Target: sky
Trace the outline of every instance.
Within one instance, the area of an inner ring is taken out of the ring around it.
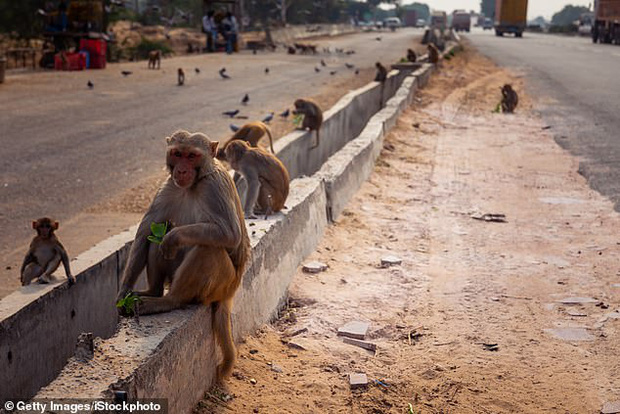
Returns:
[[[559,11],[565,6],[569,4],[577,6],[587,6],[594,1],[592,0],[528,0],[528,19],[532,19],[541,15],[550,20],[553,14]],[[416,1],[428,4],[431,9],[442,10],[450,13],[455,9],[462,9],[480,11],[480,0],[418,0]],[[404,0],[402,4],[412,3],[417,0]]]

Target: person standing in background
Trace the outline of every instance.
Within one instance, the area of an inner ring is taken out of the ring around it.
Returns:
[[[215,46],[217,39],[217,27],[214,20],[214,12],[209,10],[205,16],[204,15],[202,21],[203,31],[206,35],[206,46],[207,52],[215,52]]]
[[[235,17],[231,12],[227,12],[226,17],[222,20],[223,30],[225,35],[226,41],[226,53],[230,54],[236,49],[238,29],[238,25],[237,21]]]

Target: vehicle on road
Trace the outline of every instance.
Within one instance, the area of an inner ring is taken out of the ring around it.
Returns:
[[[453,13],[451,26],[453,30],[457,32],[462,31],[470,32],[471,28],[471,15],[469,12],[462,10],[455,10]]]
[[[503,36],[504,33],[512,33],[517,37],[521,37],[526,26],[526,23],[528,0],[496,0],[495,19],[495,32],[497,36]]]
[[[483,30],[492,30],[494,26],[493,21],[491,18],[484,18],[482,25]]]
[[[578,34],[581,36],[591,36],[592,32],[592,23],[594,19],[594,14],[589,12],[587,13],[582,13],[579,18],[577,22],[578,26]]]
[[[426,20],[422,19],[417,19],[415,26],[417,28],[422,28],[426,26]]]
[[[445,12],[443,11],[433,11],[431,15],[430,22],[430,26],[432,29],[436,29],[445,30],[447,26],[447,16]]]
[[[403,20],[403,25],[409,27],[415,27],[417,19],[418,19],[418,14],[416,10],[406,9],[404,13]]]
[[[613,43],[620,45],[620,0],[595,0],[595,19],[592,28],[592,39],[594,43],[598,42],[603,43]]]
[[[401,20],[397,17],[388,17],[390,18],[386,18],[383,22],[384,27],[394,30],[402,26]]]

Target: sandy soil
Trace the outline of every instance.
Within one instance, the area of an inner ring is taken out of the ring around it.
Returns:
[[[239,346],[239,359],[233,376],[222,389],[212,389],[194,411],[198,413],[597,413],[605,401],[620,400],[618,327],[620,292],[619,249],[616,231],[620,221],[610,202],[591,190],[577,172],[577,161],[559,148],[544,125],[530,110],[538,103],[524,95],[522,78],[499,68],[469,49],[448,63],[421,94],[421,100],[403,115],[388,138],[374,172],[308,260],[318,260],[328,265],[328,270],[317,275],[298,271],[290,288],[290,298],[279,319],[264,327]],[[376,353],[343,343],[336,329],[355,319],[371,324],[366,340],[377,345]],[[499,87],[509,80],[521,94],[521,103],[515,116],[491,113],[499,99]],[[348,381],[349,373],[367,373],[369,386],[351,391]],[[488,213],[505,214],[507,223],[476,221],[472,216]],[[381,269],[380,258],[389,254],[402,258],[402,265]]]

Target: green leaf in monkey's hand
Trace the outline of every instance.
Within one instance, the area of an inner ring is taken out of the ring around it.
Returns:
[[[297,114],[293,119],[293,124],[297,127],[301,126],[303,119],[304,115],[302,114]]]
[[[165,223],[151,223],[150,227],[152,235],[147,236],[147,240],[153,243],[161,244],[164,237],[167,231],[168,223],[164,222]]]
[[[141,300],[139,296],[133,292],[128,292],[124,298],[119,300],[116,304],[116,307],[122,310],[122,314],[126,316],[131,316],[135,315],[135,310],[136,306]]]

